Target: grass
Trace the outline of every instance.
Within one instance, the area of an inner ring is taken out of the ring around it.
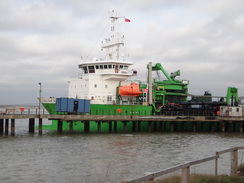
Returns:
[[[244,176],[244,164],[240,164],[238,168],[238,175],[240,176]]]
[[[214,175],[202,174],[191,174],[190,177],[190,183],[244,183],[244,165],[243,163],[238,166],[238,176],[218,175],[216,181]],[[170,177],[169,177],[159,180],[156,181],[156,183],[181,183],[181,176],[179,175],[174,175]]]
[[[198,174],[191,174],[190,177],[190,183],[243,183],[244,181],[244,177],[236,176],[238,177],[223,175],[218,176],[216,180],[214,175]],[[164,179],[158,180],[157,179],[156,183],[181,183],[181,176],[179,175],[175,175]]]

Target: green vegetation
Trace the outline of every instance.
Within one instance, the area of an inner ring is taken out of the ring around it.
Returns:
[[[238,176],[244,176],[244,164],[240,164],[238,168],[238,173],[237,171]]]
[[[243,183],[244,181],[244,177],[239,177],[241,176],[235,177],[233,176],[221,175],[217,177],[217,180],[215,180],[215,176],[214,175],[198,174],[191,174],[190,179],[190,183]],[[181,176],[179,175],[175,175],[161,180],[157,180],[156,183],[181,183]]]

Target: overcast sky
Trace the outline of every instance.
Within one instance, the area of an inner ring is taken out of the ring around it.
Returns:
[[[0,104],[37,104],[37,92],[39,88],[38,82],[42,82],[42,95],[48,97],[67,97],[67,82],[70,76],[77,76],[79,71],[78,65],[81,61],[81,57],[86,58],[100,57],[100,43],[107,36],[105,29],[109,22],[108,11],[114,10],[119,12],[123,16],[130,19],[130,23],[121,22],[125,28],[127,43],[127,51],[130,56],[129,61],[133,62],[139,74],[137,78],[146,80],[146,66],[148,62],[160,62],[169,73],[181,69],[180,79],[190,80],[189,93],[194,94],[202,94],[206,91],[211,91],[213,95],[225,96],[228,85],[239,88],[239,96],[244,96],[244,0],[155,0],[151,1],[147,0],[65,0],[0,0]]]

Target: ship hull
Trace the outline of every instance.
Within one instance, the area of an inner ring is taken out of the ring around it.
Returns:
[[[99,104],[91,104],[90,109],[91,110],[89,114],[94,115],[143,115],[150,116],[152,111],[152,107],[150,106],[138,105],[119,105]],[[112,122],[112,127],[109,123],[111,122],[102,122],[102,124],[98,128],[98,123],[94,121],[90,121],[89,132],[99,132],[97,131],[106,132],[114,131],[119,132],[123,132],[125,131],[124,124],[122,121],[116,121],[116,126],[114,122]],[[56,111],[56,104],[54,103],[42,103],[43,105],[50,114],[62,114],[57,112]],[[77,121],[73,123],[73,131],[77,131],[77,132],[81,131],[85,131],[85,126],[83,121]],[[43,125],[43,129],[46,130],[57,130],[58,121],[53,119],[51,125]],[[132,132],[133,130],[133,123],[130,121],[126,123],[126,132]],[[148,123],[141,123],[140,126],[140,131],[143,132],[148,131]],[[64,121],[62,127],[63,131],[68,131],[70,130],[69,123],[65,121]],[[61,113],[64,114],[66,113]],[[87,114],[82,114],[85,115]]]
[[[126,129],[123,121],[102,122],[99,124],[95,121],[89,121],[89,132],[100,132],[104,133],[109,132],[116,132],[121,133],[128,132],[126,133],[135,132],[146,132],[150,131],[165,132],[171,132],[175,131],[180,132],[191,132],[198,131],[202,132],[221,131],[221,124],[217,123],[195,122],[194,126],[192,122],[182,121],[178,121],[177,123],[173,123],[169,121],[159,122],[139,122],[126,121]],[[90,114],[95,115],[141,115],[152,116],[152,106],[134,105],[115,105],[95,104],[91,104],[91,110]],[[74,121],[72,129],[75,132],[85,132],[85,126],[83,121]],[[50,114],[58,114],[56,111],[56,103],[43,103],[43,106],[47,109]],[[58,124],[58,120],[52,120],[51,125],[43,125],[43,130],[57,130]],[[239,124],[228,124],[228,130],[238,132],[240,128]],[[70,123],[64,121],[62,126],[63,132],[70,132]]]

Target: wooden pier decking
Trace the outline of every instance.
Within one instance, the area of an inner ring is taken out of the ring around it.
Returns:
[[[69,123],[70,131],[73,132],[73,123],[79,121],[84,124],[84,132],[90,132],[90,122],[94,120],[97,124],[97,132],[101,132],[101,125],[105,122],[109,124],[109,132],[117,132],[117,122],[122,122],[124,126],[123,132],[127,132],[127,124],[132,121],[132,132],[140,132],[141,124],[143,123],[147,123],[148,132],[152,132],[156,131],[161,132],[165,131],[163,124],[170,123],[170,132],[174,132],[179,131],[183,132],[186,123],[190,124],[193,132],[202,131],[204,125],[210,125],[210,132],[218,131],[222,132],[230,132],[234,131],[243,132],[244,117],[231,117],[209,116],[149,116],[127,115],[62,115],[40,114],[0,114],[0,134],[8,135],[9,131],[9,120],[10,122],[10,129],[11,135],[15,135],[15,119],[28,119],[29,123],[29,132],[34,134],[35,128],[35,119],[38,119],[39,134],[42,134],[42,123],[43,119],[54,120],[58,120],[57,127],[57,132],[61,133],[63,131],[62,124],[64,121]],[[238,125],[238,130],[232,130],[237,127]],[[215,126],[217,125],[218,130],[217,131]]]

